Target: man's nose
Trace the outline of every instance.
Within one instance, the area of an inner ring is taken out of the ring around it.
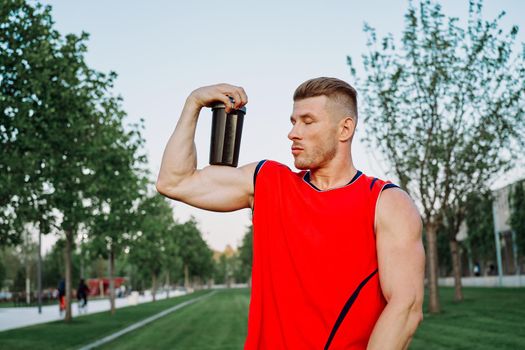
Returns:
[[[297,124],[295,124],[292,128],[288,134],[288,138],[293,141],[294,140],[300,139],[300,135],[298,131]]]

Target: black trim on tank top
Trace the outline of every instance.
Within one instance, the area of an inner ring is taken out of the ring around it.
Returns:
[[[311,186],[318,191],[324,191],[317,187],[311,182],[310,175],[310,171],[307,171],[304,176],[303,179]],[[351,184],[357,180],[357,179],[362,173],[361,171],[357,170],[357,172],[354,176],[345,186],[347,186]]]
[[[325,345],[324,350],[328,350],[331,343],[338,329],[342,323],[348,312],[353,304],[357,298],[361,290],[367,283],[378,271],[377,269],[364,279],[354,291],[344,306],[340,313]]]
[[[401,188],[397,185],[392,183],[389,183],[385,185],[384,186],[381,191],[382,191],[389,188],[395,188],[393,187]],[[375,183],[378,178],[374,178],[370,186],[370,189],[371,191]]]
[[[259,171],[262,166],[267,160],[265,159],[263,160],[261,160],[257,165],[254,172],[253,179],[253,183],[255,189],[256,178]]]
[[[401,188],[397,185],[392,183],[388,183],[390,184],[386,184],[383,188],[382,191],[389,188]]]

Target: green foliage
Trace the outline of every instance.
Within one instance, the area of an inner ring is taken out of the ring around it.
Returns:
[[[364,30],[368,35],[367,52],[362,56],[365,74],[362,80],[357,79],[351,56],[348,63],[362,97],[362,112],[367,128],[364,139],[368,147],[379,151],[403,189],[407,191],[419,206],[428,238],[426,246],[431,307],[430,312],[440,312],[437,284],[439,259],[444,257],[437,244],[436,230],[444,225],[449,239],[454,239],[465,212],[467,198],[470,194],[486,191],[495,176],[512,168],[525,151],[525,67],[525,51],[516,48],[517,25],[507,32],[500,28],[500,21],[504,13],[489,21],[482,18],[482,0],[470,0],[468,19],[465,27],[461,26],[458,18],[446,17],[439,3],[431,0],[410,1],[405,17],[405,27],[400,42],[396,42],[392,34],[379,39],[373,26],[365,25]]]
[[[6,277],[6,268],[2,260],[0,258],[0,291],[3,288],[5,279]]]
[[[452,261],[450,252],[450,248],[449,241],[450,243],[449,234],[449,229],[445,226],[441,226],[438,231],[437,238],[437,248],[439,259],[439,270],[440,268],[439,275],[442,276],[449,276],[452,270]]]
[[[363,55],[365,79],[357,83],[363,97],[362,109],[367,130],[365,141],[383,154],[400,183],[421,205],[425,220],[435,219],[438,223],[444,217],[443,209],[449,206],[461,208],[468,194],[486,188],[495,174],[510,169],[515,159],[524,153],[525,141],[524,99],[525,95],[525,66],[524,53],[515,49],[517,26],[506,32],[499,28],[503,13],[491,21],[482,20],[482,1],[471,1],[467,28],[462,28],[457,18],[446,17],[439,4],[429,0],[411,2],[405,17],[405,29],[399,47],[390,34],[380,40],[372,26],[365,25],[365,31],[368,35],[368,52]],[[353,72],[354,68],[350,57],[348,62]]]
[[[7,246],[0,249],[0,260],[4,267],[5,265],[5,272],[4,287],[8,290],[12,290],[13,284],[16,277],[16,274],[22,265],[22,261],[20,257],[20,248],[18,247]]]
[[[250,278],[252,269],[253,251],[253,225],[250,225],[247,229],[242,241],[242,243],[238,250],[239,250],[239,255],[241,275],[244,281],[246,281]]]
[[[215,284],[226,284],[229,277],[231,277],[231,271],[232,269],[228,266],[232,265],[232,258],[228,258],[225,254],[221,254],[218,261],[215,261],[213,278]]]
[[[523,256],[525,253],[525,188],[525,180],[521,180],[514,185],[511,190],[510,198],[511,216],[510,220],[510,224],[512,228],[516,234],[516,238],[519,251],[519,255]]]
[[[145,197],[139,206],[134,221],[133,231],[130,238],[129,253],[129,260],[139,268],[139,270],[145,274],[158,276],[161,272],[163,268],[163,258],[166,248],[166,240],[175,225],[171,208],[162,195],[154,194],[153,196]]]
[[[18,292],[24,292],[25,290],[26,276],[25,269],[22,265],[16,271],[15,278],[13,284],[13,291]]]
[[[93,250],[103,251],[109,247],[114,254],[124,246],[136,201],[145,185],[144,165],[147,159],[140,151],[144,143],[140,133],[142,123],[124,127],[125,112],[121,108],[121,99],[111,93],[116,77],[115,73],[101,73],[89,67],[85,61],[88,33],[62,35],[54,29],[50,6],[22,0],[5,0],[0,9],[0,89],[0,124],[0,244],[18,244],[25,223],[36,223],[42,233],[54,232],[66,235],[65,258],[66,293],[71,291],[71,253],[79,230],[92,236]],[[69,306],[66,312],[66,320],[70,320]]]
[[[64,278],[65,264],[64,258],[65,240],[63,239],[59,239],[52,248],[50,252],[43,257],[42,262],[43,267],[42,282],[42,288],[56,288],[60,280]],[[80,257],[76,252],[72,252],[72,281],[78,281],[80,277]]]
[[[49,162],[49,143],[44,141],[50,133],[45,122],[53,119],[57,112],[56,107],[48,103],[58,94],[57,87],[62,83],[58,79],[58,71],[64,68],[60,61],[64,61],[58,47],[62,45],[58,33],[52,30],[52,21],[49,8],[37,4],[35,8],[20,0],[5,0],[0,8],[0,103],[0,178],[0,245],[17,244],[21,242],[21,233],[26,222],[40,222],[43,231],[48,231],[47,215],[50,208],[47,196],[50,190],[46,187],[47,169]]]
[[[494,261],[496,252],[494,235],[494,227],[492,209],[493,198],[489,190],[485,192],[473,193],[468,196],[466,203],[466,221],[468,229],[468,236],[467,240],[472,250],[472,256],[474,261]]]
[[[213,261],[213,253],[204,240],[200,231],[197,226],[196,220],[192,217],[188,221],[177,226],[175,239],[180,249],[180,257],[183,264],[188,266],[190,276],[197,276],[203,279],[212,278],[214,268]]]

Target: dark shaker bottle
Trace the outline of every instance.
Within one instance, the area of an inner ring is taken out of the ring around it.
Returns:
[[[230,113],[226,113],[224,103],[218,103],[212,106],[212,128],[211,132],[210,161],[210,165],[224,165],[237,167],[239,155],[243,122],[246,108],[236,109],[231,110]]]

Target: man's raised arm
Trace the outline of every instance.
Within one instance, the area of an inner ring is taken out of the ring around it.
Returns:
[[[200,88],[192,92],[187,99],[174,132],[170,138],[164,152],[161,166],[156,185],[158,192],[165,196],[199,208],[215,211],[232,211],[253,206],[253,179],[256,163],[252,163],[239,168],[212,165],[201,169],[196,169],[197,164],[196,151],[194,141],[195,131],[200,111],[204,107],[210,107],[216,102],[223,102],[228,113],[232,108],[239,109],[248,102],[247,96],[242,88],[226,84],[220,84]],[[234,98],[235,104],[230,101],[230,97]]]

